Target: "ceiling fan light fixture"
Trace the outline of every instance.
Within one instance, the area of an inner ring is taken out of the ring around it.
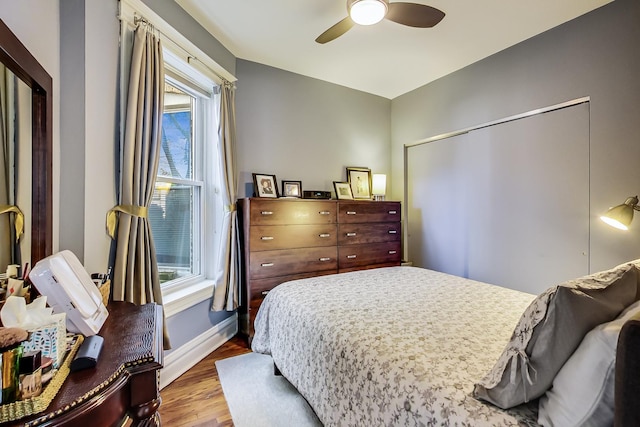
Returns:
[[[355,0],[350,3],[349,10],[349,15],[354,22],[360,25],[372,25],[381,21],[385,16],[388,10],[387,2],[382,0]]]

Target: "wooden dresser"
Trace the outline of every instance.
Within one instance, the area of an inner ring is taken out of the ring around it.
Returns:
[[[60,426],[77,427],[92,426],[98,427],[119,425],[136,426],[161,426],[161,421],[157,411],[161,402],[157,375],[162,366],[163,351],[162,346],[162,307],[153,303],[139,306],[125,302],[112,302],[107,306],[109,316],[99,333],[104,339],[103,347],[96,367],[70,373],[53,401],[44,412],[12,422],[1,424],[5,426],[41,426],[45,427]]]
[[[401,222],[400,202],[288,199],[246,198],[238,201],[239,216],[241,223],[243,250],[243,282],[245,286],[239,311],[240,324],[239,329],[250,341],[253,335],[253,323],[258,309],[265,295],[278,284],[291,280],[363,269],[401,265]]]

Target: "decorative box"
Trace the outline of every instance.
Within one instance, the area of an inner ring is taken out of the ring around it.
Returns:
[[[52,315],[53,322],[32,330],[27,330],[30,334],[29,339],[23,343],[24,352],[41,350],[43,356],[50,357],[53,361],[54,367],[58,368],[61,364],[65,356],[66,348],[66,313],[59,313]]]

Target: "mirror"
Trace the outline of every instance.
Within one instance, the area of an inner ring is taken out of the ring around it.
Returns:
[[[23,253],[21,263],[29,262],[33,264],[52,253],[52,123],[52,79],[44,69],[0,18],[0,62],[23,83],[17,84],[18,92],[30,92],[31,104],[30,129],[31,139],[30,143],[22,141],[13,148],[18,151],[14,157],[19,160],[17,182],[20,203],[27,203],[30,196],[30,206],[24,209],[25,217],[25,226],[29,228],[22,238],[30,240],[25,246],[30,246],[30,258]],[[24,165],[25,159],[30,159],[30,164]],[[30,186],[23,183],[30,180]],[[30,117],[27,113],[20,117]],[[28,189],[24,190],[25,184],[30,190],[30,195]],[[0,266],[0,273],[4,271]]]
[[[31,132],[32,122],[31,89],[10,70],[0,63],[0,150],[3,154],[0,158],[0,214],[0,235],[0,273],[6,271],[7,266],[11,264],[23,265],[23,260],[27,261],[31,259],[31,162]],[[9,209],[19,209],[22,214],[22,218],[17,218],[15,213]],[[23,228],[21,238],[17,240],[19,228]],[[23,223],[22,227],[16,227],[16,222]]]

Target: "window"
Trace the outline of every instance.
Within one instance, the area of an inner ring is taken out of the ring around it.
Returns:
[[[212,126],[213,116],[213,83],[201,76],[187,64],[180,62],[171,55],[165,55],[166,67],[164,110],[162,120],[162,139],[155,187],[148,215],[155,246],[162,291],[178,289],[207,278],[206,264],[204,260],[215,260],[214,246],[206,240],[204,230],[211,230],[207,235],[213,235],[215,230],[216,202],[213,197],[217,174],[210,171],[217,169],[215,149],[216,126]]]

